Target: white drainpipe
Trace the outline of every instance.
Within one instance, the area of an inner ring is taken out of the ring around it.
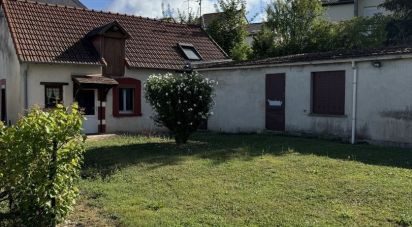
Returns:
[[[352,126],[351,139],[351,143],[354,144],[356,143],[356,116],[357,98],[357,82],[358,72],[356,63],[353,59],[352,63],[353,75],[353,81],[352,85],[353,85],[352,108]]]

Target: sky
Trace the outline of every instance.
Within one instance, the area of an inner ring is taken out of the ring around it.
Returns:
[[[81,0],[88,8],[93,9],[100,10],[123,13],[131,14],[141,16],[153,18],[162,18],[162,7],[161,9],[162,2],[166,5],[170,4],[171,8],[175,10],[179,9],[182,11],[187,11],[188,7],[194,12],[198,12],[198,3],[194,0]],[[247,17],[250,22],[260,22],[264,16],[264,9],[266,5],[270,0],[246,0],[247,4],[247,9],[248,13]],[[216,12],[215,5],[217,2],[217,0],[203,0],[202,5],[202,14]]]

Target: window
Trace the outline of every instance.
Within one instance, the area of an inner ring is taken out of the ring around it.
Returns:
[[[345,113],[344,109],[345,103],[345,71],[330,71],[328,72],[316,72],[312,73],[312,113],[316,114],[333,115],[344,115]]]
[[[119,112],[122,113],[133,113],[134,107],[134,88],[119,88]]]
[[[187,44],[179,43],[178,45],[180,49],[181,49],[185,56],[188,60],[202,60],[201,56],[192,44]]]
[[[113,88],[113,117],[124,117],[137,116],[141,116],[141,81],[131,78],[119,78],[115,80],[120,84]]]

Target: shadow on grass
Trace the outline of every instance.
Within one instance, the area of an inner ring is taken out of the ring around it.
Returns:
[[[105,177],[117,170],[130,165],[143,164],[149,164],[154,168],[167,165],[177,165],[183,156],[196,156],[200,158],[212,160],[214,164],[220,164],[235,158],[251,159],[257,156],[266,155],[282,155],[286,153],[290,150],[294,152],[302,154],[324,156],[335,159],[356,161],[368,164],[412,169],[412,149],[391,148],[387,148],[369,145],[350,145],[334,141],[262,134],[236,134],[238,135],[224,134],[199,133],[193,136],[188,144],[179,146],[171,142],[159,143],[141,143],[122,145],[97,147],[89,149],[85,156],[85,163],[83,173],[83,177],[92,177],[98,175]]]

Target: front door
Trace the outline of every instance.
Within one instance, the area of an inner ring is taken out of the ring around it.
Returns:
[[[98,115],[97,111],[98,109],[96,105],[98,103],[97,100],[97,90],[95,89],[85,90],[81,89],[83,90],[79,90],[76,96],[76,99],[79,105],[79,106],[83,111],[86,119],[83,124],[83,129],[85,134],[97,134],[98,132],[98,128],[99,124]]]
[[[267,74],[266,77],[266,101],[265,99],[266,105],[266,129],[276,131],[285,131],[285,74]]]

